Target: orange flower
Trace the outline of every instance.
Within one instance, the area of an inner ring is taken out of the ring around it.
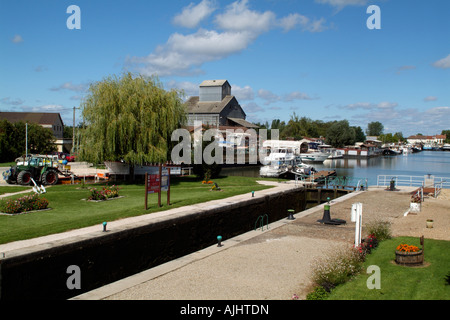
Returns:
[[[420,249],[416,246],[404,244],[400,244],[396,249],[397,251],[406,252],[418,252],[419,250]]]

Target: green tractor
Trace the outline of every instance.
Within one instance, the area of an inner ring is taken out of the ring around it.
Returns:
[[[32,180],[43,185],[54,185],[58,183],[59,178],[59,174],[63,174],[57,167],[57,161],[56,161],[50,157],[40,156],[32,156],[23,159],[23,161],[19,162],[8,170],[3,173],[4,178],[8,184],[31,185],[33,184]]]

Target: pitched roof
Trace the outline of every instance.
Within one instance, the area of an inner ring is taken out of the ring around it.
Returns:
[[[204,80],[200,85],[200,87],[207,87],[222,86],[229,81],[225,80]]]
[[[36,123],[42,125],[53,125],[58,118],[63,124],[61,117],[59,113],[43,113],[21,112],[0,112],[0,119],[5,119],[13,123],[22,121],[27,122]]]
[[[230,120],[234,122],[243,127],[250,128],[259,128],[258,126],[247,121],[243,119],[233,118],[227,118]]]
[[[185,103],[188,113],[219,113],[236,97],[232,96],[226,96],[222,101],[218,102],[213,101],[211,102],[199,102],[199,96],[193,96],[195,97],[190,97],[186,103]]]

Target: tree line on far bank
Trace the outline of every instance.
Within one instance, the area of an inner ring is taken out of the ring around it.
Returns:
[[[405,142],[406,140],[401,132],[384,134],[384,127],[381,123],[377,121],[369,123],[365,131],[359,126],[350,126],[348,120],[334,121],[327,121],[315,120],[305,117],[299,117],[295,112],[287,123],[278,119],[273,120],[271,124],[267,122],[264,124],[258,123],[259,126],[268,130],[277,129],[279,133],[279,138],[283,140],[287,139],[300,140],[306,137],[315,138],[323,137],[326,143],[337,148],[355,144],[357,142],[365,142],[368,136],[376,136],[381,141],[389,143],[394,142]]]
[[[17,158],[26,154],[26,122],[20,122],[12,123],[4,119],[0,121],[0,162],[2,163],[14,161]],[[55,150],[56,152],[55,139],[51,130],[34,123],[28,123],[28,147],[27,154],[49,154]]]

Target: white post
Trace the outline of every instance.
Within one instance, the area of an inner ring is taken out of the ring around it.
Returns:
[[[358,247],[361,243],[362,223],[362,203],[357,203],[352,206],[352,222],[354,218],[356,223],[355,226],[355,247]]]
[[[25,155],[27,158],[28,143],[28,123],[26,123],[26,151],[25,149],[26,153]]]
[[[351,214],[351,222],[356,222],[357,206],[357,205],[355,202],[353,205],[352,203]]]

